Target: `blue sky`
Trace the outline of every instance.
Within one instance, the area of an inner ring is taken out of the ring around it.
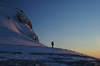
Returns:
[[[22,9],[27,16],[30,20],[32,22],[33,28],[33,29],[38,36],[41,43],[42,43],[50,47],[51,47],[51,42],[54,41],[55,45],[55,47],[61,48],[68,49],[79,52],[84,53],[88,55],[94,56],[96,57],[100,57],[99,46],[100,48],[100,0],[0,0],[0,2],[1,2],[13,7]]]

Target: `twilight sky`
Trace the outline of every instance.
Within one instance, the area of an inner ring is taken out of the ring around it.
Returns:
[[[54,41],[55,45],[54,46],[58,48],[62,48],[71,50],[86,54],[92,56],[99,58],[100,58],[100,0],[0,0],[0,2],[1,2],[10,6],[13,7],[22,9],[26,15],[30,20],[32,23],[34,32],[37,34],[40,41],[40,43],[41,43],[50,47],[51,47],[51,41]]]

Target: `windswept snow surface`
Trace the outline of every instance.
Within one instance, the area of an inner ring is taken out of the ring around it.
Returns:
[[[0,44],[0,66],[9,65],[22,66],[26,66],[24,65],[28,66],[32,66],[36,65],[43,66],[85,66],[83,65],[88,66],[100,66],[100,61],[97,59],[93,57],[88,56],[77,52],[70,51],[70,50],[55,48],[46,47],[38,46],[32,46],[16,45]]]

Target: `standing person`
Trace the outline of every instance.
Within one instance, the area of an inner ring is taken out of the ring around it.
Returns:
[[[53,40],[51,43],[53,49],[54,44]]]

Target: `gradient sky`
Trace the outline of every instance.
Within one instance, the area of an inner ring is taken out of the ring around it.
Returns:
[[[40,43],[41,43],[50,47],[51,47],[51,41],[54,41],[55,45],[55,47],[60,48],[68,49],[71,50],[86,54],[92,56],[99,58],[100,58],[100,0],[0,0],[0,2],[1,2],[10,6],[13,7],[22,9],[26,15],[30,20],[32,23],[34,32],[37,34],[40,41]]]

